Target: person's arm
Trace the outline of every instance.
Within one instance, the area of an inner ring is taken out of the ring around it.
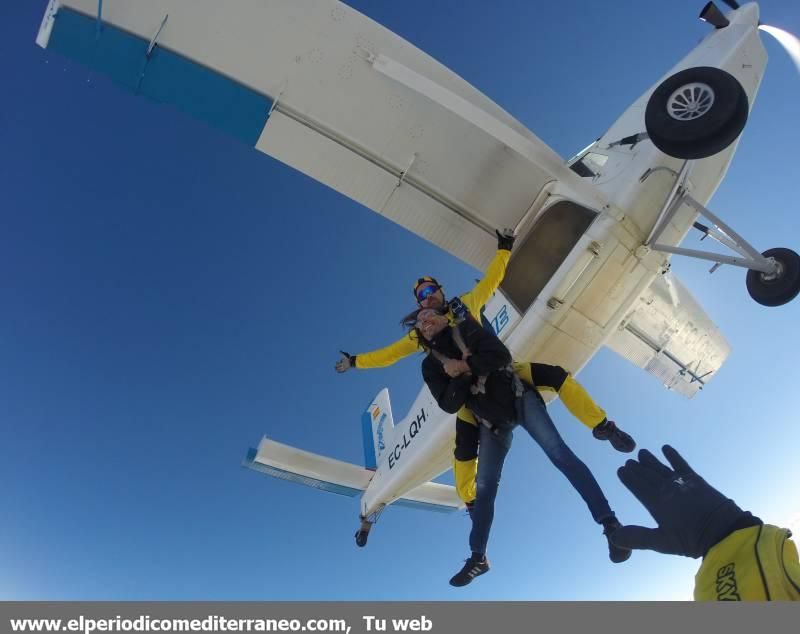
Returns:
[[[368,352],[351,355],[342,350],[343,358],[336,365],[336,370],[341,373],[354,367],[360,369],[367,369],[387,367],[416,352],[420,349],[415,332],[411,332],[388,346]]]
[[[460,326],[465,342],[471,353],[466,361],[475,376],[484,376],[511,364],[511,355],[505,345],[494,335],[485,330],[475,320],[465,320]]]
[[[481,310],[498,288],[504,278],[514,242],[513,234],[498,233],[498,250],[488,266],[484,276],[471,291],[461,296],[461,299],[474,317],[479,318]]]
[[[420,349],[415,333],[412,331],[393,343],[385,347],[368,352],[355,355],[356,358],[355,367],[361,369],[365,369],[385,367],[392,365],[398,361],[419,351]]]
[[[760,519],[745,511],[710,485],[692,469],[681,455],[669,445],[661,449],[672,467],[667,467],[647,450],[641,450],[637,460],[629,460],[617,471],[620,480],[648,510],[658,525],[656,529],[630,525],[619,528],[610,537],[614,544],[622,548],[644,549],[696,558],[703,557],[703,563],[695,578],[695,599],[700,600],[800,600],[800,566],[795,545],[789,539],[790,531],[763,524]]]
[[[470,395],[470,388],[473,379],[472,375],[465,374],[451,379],[444,371],[441,364],[427,357],[422,366],[423,377],[439,407],[447,413],[456,413],[463,406]]]
[[[720,541],[709,550],[695,578],[694,598],[699,601],[800,600],[800,566],[797,549],[790,537],[790,531],[769,525],[758,525],[735,531]]]

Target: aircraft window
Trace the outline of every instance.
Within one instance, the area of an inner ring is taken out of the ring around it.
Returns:
[[[598,213],[570,201],[559,201],[546,210],[531,230],[514,249],[501,289],[505,295],[522,314],[528,309],[591,224]]]
[[[595,177],[599,175],[608,159],[608,156],[593,152],[588,152],[569,167],[581,177]]]

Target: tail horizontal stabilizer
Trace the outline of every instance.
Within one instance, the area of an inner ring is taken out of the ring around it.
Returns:
[[[375,473],[353,464],[319,455],[276,442],[264,437],[259,444],[258,449],[250,449],[247,456],[243,462],[243,466],[277,478],[302,484],[317,489],[351,497],[355,497],[364,492]]]
[[[465,506],[458,496],[455,487],[433,482],[428,482],[414,488],[401,498],[395,501],[395,505],[408,507],[437,512],[451,513]]]
[[[349,463],[298,449],[263,437],[257,449],[250,449],[242,463],[245,467],[276,478],[305,485],[315,489],[352,497],[356,497],[363,493],[375,475],[374,471]],[[437,483],[427,482],[412,489],[402,497],[394,501],[395,505],[437,512],[451,512],[463,507],[454,487]]]

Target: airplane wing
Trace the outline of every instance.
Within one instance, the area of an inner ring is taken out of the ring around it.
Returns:
[[[679,280],[672,273],[656,278],[652,285],[640,297],[606,345],[620,355],[659,379],[666,387],[688,398],[692,397],[707,384],[720,368],[730,353],[730,346],[718,328]]]
[[[346,5],[334,0],[299,2],[295,0],[138,0],[134,2],[99,3],[95,0],[50,0],[37,40],[39,44],[110,75],[117,83],[138,95],[174,105],[338,191],[482,270],[495,252],[494,227],[518,227],[538,197],[546,195],[546,185],[558,179],[581,191],[585,188],[554,151],[471,85],[405,40]]]
[[[295,448],[263,437],[257,449],[250,449],[243,462],[243,466],[273,477],[305,485],[317,489],[351,497],[359,496],[367,487],[375,472],[362,467]],[[451,512],[463,506],[458,497],[454,487],[437,483],[429,482],[413,488],[393,504],[439,512]]]

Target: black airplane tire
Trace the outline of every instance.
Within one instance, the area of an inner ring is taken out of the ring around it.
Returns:
[[[645,113],[645,126],[650,139],[658,149],[670,156],[682,159],[702,159],[718,153],[735,141],[741,133],[747,121],[749,110],[748,97],[740,83],[733,75],[715,67],[694,67],[679,72],[669,77],[657,87],[649,99]]]
[[[770,279],[759,271],[749,270],[746,277],[746,286],[751,298],[761,305],[772,307],[784,305],[794,299],[800,292],[800,256],[792,250],[785,248],[773,248],[764,252],[763,257],[772,257],[778,262],[781,268],[779,275],[774,278]]]
[[[358,530],[355,534],[355,539],[357,546],[362,547],[366,546],[368,538],[369,531]]]

